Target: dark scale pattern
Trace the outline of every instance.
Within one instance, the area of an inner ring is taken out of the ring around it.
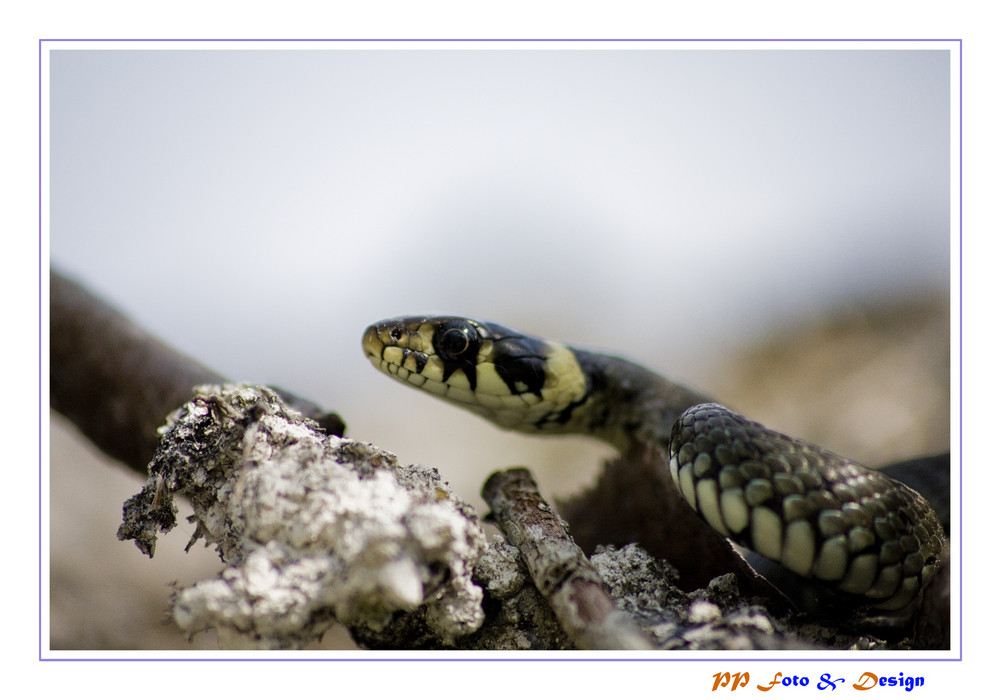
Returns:
[[[878,607],[890,609],[906,606],[918,593],[925,577],[933,571],[944,542],[944,533],[932,509],[920,495],[896,481],[801,440],[777,433],[715,404],[703,404],[686,410],[674,425],[669,443],[672,474],[685,499],[714,529],[807,578],[814,579]]]
[[[493,353],[496,372],[503,380],[512,394],[523,393],[518,384],[523,385],[527,391],[541,397],[546,380],[546,362],[544,345],[540,341],[529,338],[513,338],[503,337],[493,342]]]

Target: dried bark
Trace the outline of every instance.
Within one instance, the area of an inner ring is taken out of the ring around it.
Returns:
[[[614,601],[605,590],[600,576],[571,537],[566,524],[544,500],[528,470],[515,468],[493,474],[484,485],[482,495],[492,509],[492,515],[508,540],[518,548],[536,586],[549,602],[566,633],[579,649],[652,649],[652,645],[631,617],[619,610]]]

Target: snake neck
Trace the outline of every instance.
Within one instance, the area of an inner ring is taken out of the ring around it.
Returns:
[[[586,410],[589,433],[624,452],[636,446],[656,445],[665,450],[670,437],[671,427],[682,412],[692,406],[713,401],[713,399],[686,386],[668,379],[634,362],[618,357],[572,348],[581,369],[586,375],[590,384]]]
[[[628,456],[618,464],[667,465],[680,497],[717,532],[800,575],[887,610],[907,606],[936,571],[944,542],[943,531],[927,502],[911,489],[806,442],[772,431],[714,403],[711,398],[623,358],[569,347],[561,343],[527,335],[501,325],[460,317],[402,317],[373,324],[365,332],[362,343],[369,360],[386,374],[487,418],[502,428],[537,434],[585,434],[604,440]]]

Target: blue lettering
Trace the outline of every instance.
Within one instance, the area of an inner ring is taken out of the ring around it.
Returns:
[[[852,686],[857,690],[869,690],[877,686],[886,687],[899,687],[904,688],[906,692],[910,692],[916,687],[922,687],[925,683],[924,677],[920,676],[908,676],[903,672],[899,672],[898,676],[884,676],[880,677],[873,673],[869,672],[863,672],[859,677],[859,681]],[[823,680],[827,680],[824,676]]]
[[[840,683],[845,682],[845,678],[833,679],[831,678],[829,673],[823,673],[821,676],[819,681],[816,686],[818,690],[823,690],[828,689],[832,690],[836,689],[837,684]]]

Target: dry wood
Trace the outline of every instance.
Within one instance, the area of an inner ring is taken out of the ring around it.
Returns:
[[[493,516],[509,541],[518,548],[537,588],[549,601],[564,630],[580,649],[652,649],[651,643],[633,620],[617,606],[605,589],[600,576],[570,535],[566,524],[541,496],[529,471],[522,467],[494,473],[483,486],[483,497],[491,507]]]

